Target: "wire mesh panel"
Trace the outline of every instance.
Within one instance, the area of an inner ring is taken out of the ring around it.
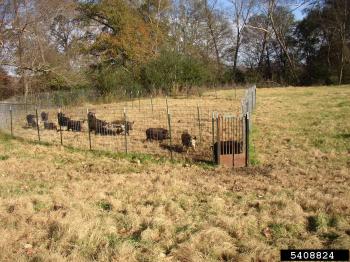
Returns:
[[[1,103],[0,106],[0,129],[1,129],[5,132],[10,132],[11,118],[11,111],[15,110],[15,108],[11,107],[11,104],[3,103]]]
[[[2,108],[2,115],[5,115],[5,127],[1,127],[5,132],[13,135],[19,137],[25,138],[34,141],[39,140],[40,128],[38,133],[39,122],[36,113],[36,109],[35,105],[21,104],[13,104],[9,105],[8,104],[6,109]]]
[[[32,140],[37,140],[85,149],[102,150],[130,153],[130,152],[151,154],[181,159],[185,158],[202,161],[211,161],[215,159],[218,163],[227,156],[231,166],[241,166],[244,161],[243,156],[246,152],[246,127],[243,116],[255,107],[255,86],[248,89],[238,89],[233,94],[233,89],[206,92],[198,97],[192,95],[174,97],[141,97],[139,93],[131,95],[122,101],[99,104],[91,104],[79,105],[79,103],[64,106],[63,97],[58,94],[41,94],[36,101],[38,105],[14,103],[6,103],[0,104],[0,129],[4,132]],[[236,95],[244,96],[241,101]],[[76,101],[73,97],[71,101]]]

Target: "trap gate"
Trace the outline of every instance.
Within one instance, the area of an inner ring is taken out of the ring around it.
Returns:
[[[213,156],[215,163],[229,167],[243,167],[248,166],[249,160],[249,116],[248,114],[236,116],[230,115],[221,115],[217,114],[213,119]]]

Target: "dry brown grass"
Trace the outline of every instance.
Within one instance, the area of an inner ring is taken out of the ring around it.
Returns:
[[[209,166],[187,165],[139,156],[140,161],[108,154],[83,151],[57,146],[48,146],[12,139],[2,134],[0,138],[0,235],[0,261],[7,261],[249,261],[277,261],[280,248],[350,248],[350,176],[349,171],[350,87],[337,88],[277,89],[259,89],[257,111],[254,117],[254,128],[253,133],[255,166],[235,171]]]

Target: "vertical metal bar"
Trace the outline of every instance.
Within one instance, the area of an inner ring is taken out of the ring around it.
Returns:
[[[36,113],[37,127],[38,140],[39,140],[40,143],[40,134],[39,125],[38,112],[37,108],[35,109]]]
[[[59,129],[60,135],[60,140],[62,146],[63,144],[62,129],[62,127],[60,123],[59,116],[58,118]],[[61,109],[59,109],[58,112],[59,114],[61,111]]]
[[[10,113],[10,122],[11,136],[13,136],[13,125],[12,110],[12,106],[10,106],[10,111],[9,109]]]
[[[124,117],[125,123],[124,121],[125,125],[125,128],[124,126],[125,130],[124,134],[125,142],[125,151],[126,155],[128,152],[128,148],[127,133],[127,113],[125,107],[124,110]]]
[[[167,115],[169,113],[168,100],[167,96],[165,97],[166,101],[166,105]]]
[[[89,146],[89,150],[92,150],[91,135],[90,123],[89,118],[89,109],[87,109],[87,113],[88,125],[88,132]]]
[[[220,135],[220,130],[221,126],[220,121],[221,116],[217,116],[216,122],[217,130],[217,164],[220,164],[221,146]]]
[[[152,116],[154,111],[153,108],[153,98],[151,94],[151,104],[152,114]]]
[[[139,108],[139,113],[140,111],[140,92],[138,90],[138,100],[139,104],[138,102]]]
[[[169,132],[170,140],[170,150],[171,160],[173,160],[173,155],[172,150],[173,152],[172,147],[172,136],[171,121],[171,116],[169,112],[167,113],[168,119]]]
[[[133,110],[134,101],[133,97],[133,93],[134,92],[130,91],[130,97],[132,104],[132,108]]]
[[[224,143],[224,154],[227,154],[227,150],[228,148],[227,143],[224,142],[227,141],[227,119],[223,118],[223,126],[224,126],[223,128],[222,135]]]
[[[234,155],[236,153],[235,146],[235,137],[236,125],[235,121],[236,123],[236,118],[233,118],[233,133],[232,146],[232,150]]]
[[[254,86],[254,110],[256,107],[256,86]]]
[[[201,144],[202,139],[201,124],[200,111],[198,103],[197,105],[197,116],[198,120],[199,134],[199,141]]]
[[[214,155],[215,150],[214,145],[215,147],[215,129],[214,127],[215,125],[214,112],[212,112],[212,148],[213,160],[214,164],[216,160],[215,157],[215,153]]]
[[[249,126],[249,116],[248,112],[245,116],[245,128],[246,146],[245,151],[246,149],[246,166],[249,166],[250,159],[248,158],[250,157],[249,154],[249,131],[250,133]]]

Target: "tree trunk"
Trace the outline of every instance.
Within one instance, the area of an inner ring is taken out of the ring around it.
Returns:
[[[274,20],[271,13],[270,17],[270,21],[274,32],[278,43],[286,56],[289,64],[290,65],[293,76],[293,77],[297,82],[298,80],[298,78],[296,72],[294,63],[293,63],[292,59],[289,54],[288,51],[287,47],[284,42],[281,35],[279,33],[276,27],[275,28]]]
[[[237,32],[236,41],[236,45],[234,57],[234,64],[233,68],[234,72],[234,76],[236,77],[237,64],[238,56],[240,45],[240,32],[238,28]]]
[[[263,42],[262,44],[262,48],[259,59],[258,66],[259,70],[261,70],[262,62],[263,62],[263,58],[266,46],[267,36],[267,32],[264,32]]]
[[[341,60],[340,67],[339,78],[338,85],[341,85],[342,83],[343,78],[344,62],[345,58],[344,60],[344,46],[342,47],[341,56]]]

